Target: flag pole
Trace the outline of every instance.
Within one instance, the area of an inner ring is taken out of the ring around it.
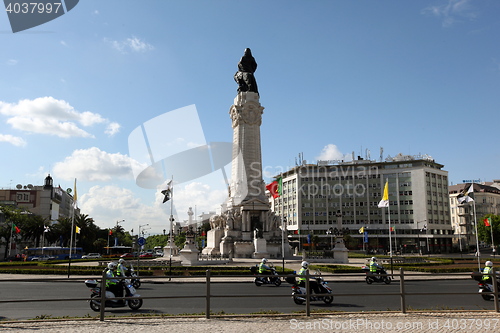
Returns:
[[[12,245],[13,235],[14,223],[15,222],[11,221],[11,228],[10,232],[11,231],[10,235],[9,242],[8,257],[11,257],[11,253]]]
[[[391,274],[393,274],[393,255],[392,242],[391,229],[391,225],[390,208],[390,203],[389,203],[387,208],[389,223],[389,235],[390,251],[391,269]]]
[[[480,253],[479,244],[478,233],[477,222],[476,209],[475,198],[473,198],[473,215],[475,226],[476,246],[476,252],[478,263],[478,268],[479,272],[481,268],[480,257]],[[471,184],[472,192],[474,192],[473,183]],[[469,193],[466,194],[469,195]]]
[[[74,225],[75,216],[75,212],[77,205],[77,196],[76,183],[77,179],[75,177],[74,186],[73,202],[72,217],[71,229],[70,240],[69,256],[68,269],[68,279],[70,276],[70,270],[72,253],[73,241]]]
[[[169,276],[171,273],[172,261],[173,241],[173,220],[174,222],[173,213],[173,176],[172,174],[171,182],[170,195],[171,205],[170,224],[170,241],[169,239],[170,244],[170,248],[169,265]]]
[[[495,255],[496,251],[494,244],[493,231],[493,223],[491,219],[489,219],[490,228],[491,234],[492,250],[493,257]]]
[[[69,255],[68,270],[68,279],[70,276],[71,257],[72,255],[73,238],[74,228],[75,208],[73,205],[72,216],[71,230],[70,241]]]
[[[285,271],[285,249],[284,238],[285,226],[286,218],[285,218],[283,193],[283,189],[282,187],[281,190],[281,198],[282,218],[282,233],[281,231],[282,237],[282,268],[283,274]],[[282,173],[280,173],[281,185],[283,187],[283,180]],[[278,182],[278,186],[279,188],[279,184]],[[273,200],[274,202],[274,197]]]

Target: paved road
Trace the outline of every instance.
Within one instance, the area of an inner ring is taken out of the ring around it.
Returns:
[[[150,333],[164,332],[168,330],[176,332],[259,332],[265,331],[284,332],[309,332],[313,331],[338,332],[364,332],[368,333],[393,332],[445,333],[458,332],[477,333],[496,332],[500,331],[500,315],[492,311],[485,311],[485,307],[479,307],[477,311],[472,312],[452,311],[445,309],[418,312],[414,311],[404,314],[397,312],[385,312],[381,313],[369,312],[342,312],[326,315],[314,315],[310,317],[302,317],[298,315],[289,316],[269,316],[259,315],[255,317],[230,317],[206,319],[202,318],[173,318],[169,317],[157,318],[152,317],[144,318],[106,318],[105,322],[89,319],[77,321],[72,320],[56,321],[52,320],[39,322],[33,321],[8,323],[0,321],[0,331],[19,332],[34,331],[41,333],[49,332],[80,333],[92,333],[98,330],[103,330],[108,333],[135,333],[139,331],[146,331]],[[434,280],[459,279],[466,280],[474,285],[466,276],[441,276],[437,277],[431,274],[422,274],[415,277],[409,277],[408,280]],[[17,276],[0,274],[0,279],[27,278],[27,276]],[[300,261],[287,262],[287,268],[299,268]],[[361,258],[350,263],[360,267],[365,262]],[[243,264],[255,264],[250,261],[244,261]],[[447,283],[445,280],[437,283]],[[1,308],[6,308],[2,303]]]
[[[68,282],[15,282],[1,281],[0,301],[35,299],[66,299],[66,301],[9,303],[1,303],[0,318],[22,320],[43,317],[81,317],[96,316],[84,299],[90,296],[88,288],[81,282],[74,281]],[[250,280],[245,283],[234,283],[220,282],[211,284],[211,312],[216,313],[241,314],[269,312],[270,311],[289,314],[299,311],[305,311],[305,306],[297,305],[292,301],[290,284],[285,283],[278,287],[270,285],[256,287]],[[145,298],[143,307],[135,313],[128,308],[107,309],[106,316],[127,316],[133,314],[200,314],[206,311],[206,283],[189,283],[169,282],[162,284],[145,282],[137,292]],[[438,281],[429,280],[425,281],[407,281],[405,284],[407,293],[417,293],[426,292],[435,294],[440,292],[457,293],[452,295],[421,295],[407,296],[406,303],[407,307],[413,309],[432,309],[436,310],[451,309],[468,310],[485,309],[494,310],[493,302],[484,301],[477,293],[476,283],[471,280],[460,280]],[[331,282],[329,284],[336,294],[343,294],[347,296],[336,296],[333,303],[328,305],[321,302],[312,302],[312,310],[346,311],[350,312],[371,311],[400,310],[401,301],[398,295],[400,288],[399,280],[388,285],[384,284],[368,285],[364,282]],[[375,295],[382,293],[394,294],[391,296]],[[227,295],[238,295],[238,297],[224,297]],[[76,298],[81,299],[77,301],[69,301]],[[157,297],[175,297],[165,299]],[[192,298],[180,298],[186,296]]]

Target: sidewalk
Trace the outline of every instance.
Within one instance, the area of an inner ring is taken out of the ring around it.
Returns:
[[[93,333],[98,330],[108,333],[134,333],[138,331],[146,331],[150,333],[163,333],[167,330],[173,332],[306,332],[336,332],[349,333],[353,332],[378,333],[382,330],[386,333],[394,332],[423,333],[450,333],[454,332],[473,333],[498,332],[500,328],[500,316],[496,312],[467,312],[449,313],[422,312],[405,314],[392,312],[378,313],[341,313],[330,315],[319,315],[310,317],[298,316],[273,316],[247,317],[239,316],[207,319],[201,318],[108,318],[103,322],[96,320],[80,320],[41,322],[0,323],[0,331],[9,330],[9,332],[34,331],[41,333],[57,332],[66,333]]]

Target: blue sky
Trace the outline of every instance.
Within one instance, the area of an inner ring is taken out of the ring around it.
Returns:
[[[300,152],[309,163],[321,159],[350,159],[352,153],[378,160],[382,146],[385,156],[427,154],[443,165],[454,185],[470,178],[488,181],[499,178],[500,155],[495,130],[499,119],[500,57],[500,2],[493,0],[430,0],[408,1],[391,0],[325,1],[180,1],[84,0],[68,13],[50,22],[22,32],[12,33],[6,12],[0,16],[0,145],[5,160],[0,166],[0,188],[8,188],[20,184],[41,185],[48,172],[63,189],[72,188],[76,177],[80,209],[103,228],[112,227],[121,219],[123,228],[129,230],[148,223],[152,234],[168,229],[167,215],[170,207],[162,205],[159,191],[137,187],[130,166],[137,162],[129,154],[128,139],[133,130],[149,120],[173,110],[195,104],[206,141],[229,142],[233,137],[228,112],[238,89],[232,78],[245,48],[250,47],[258,65],[256,76],[264,112],[261,130],[266,182],[277,172],[293,167]],[[218,210],[225,196],[218,174],[177,185],[174,200],[180,221],[185,219],[188,206],[198,213]],[[164,138],[169,139],[167,123]]]

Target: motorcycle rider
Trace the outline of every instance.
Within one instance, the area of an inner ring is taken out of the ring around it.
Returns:
[[[264,257],[259,265],[258,272],[261,275],[271,275],[271,268],[267,265],[266,264],[268,260],[265,258]],[[267,280],[268,280],[268,277],[262,277]]]
[[[307,261],[303,261],[301,264],[301,268],[299,271],[298,275],[301,275],[298,279],[299,282],[298,285],[305,288],[306,284],[306,277],[301,277],[307,275],[309,263]],[[313,292],[318,294],[321,293],[321,289],[318,283],[314,280],[309,280],[310,289],[309,293]]]
[[[113,293],[116,297],[122,297],[123,295],[123,286],[121,280],[117,279],[114,279],[119,275],[117,271],[117,264],[114,262],[110,262],[107,266],[106,275],[107,279],[106,280],[106,289]]]
[[[378,274],[380,274],[380,271],[383,270],[383,267],[377,263],[377,259],[376,257],[372,257],[369,264],[370,273],[373,275]]]
[[[130,270],[126,267],[125,263],[125,260],[122,258],[120,258],[118,262],[117,269],[118,276],[123,276],[121,277],[129,276],[128,271]]]
[[[490,261],[486,261],[485,264],[485,266],[482,272],[483,273],[482,280],[483,283],[492,284],[492,276],[488,274],[492,274],[494,272],[493,267],[493,263]]]

